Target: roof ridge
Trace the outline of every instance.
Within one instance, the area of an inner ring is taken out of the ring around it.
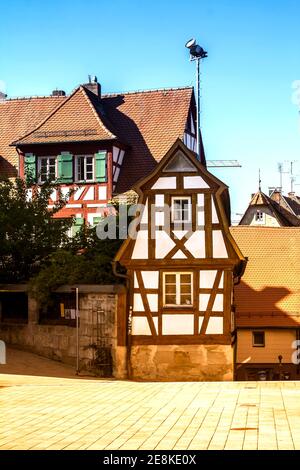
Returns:
[[[186,90],[189,89],[193,90],[194,86],[184,86],[180,87],[166,87],[150,89],[143,89],[139,90],[125,91],[113,92],[103,93],[102,96],[103,97],[117,96],[121,94],[124,95],[133,94],[150,93],[168,91]]]
[[[63,102],[58,104],[58,106],[54,108],[54,109],[51,113],[47,115],[47,117],[42,120],[37,126],[25,135],[14,140],[11,145],[12,145],[24,139],[35,132],[36,131],[46,122],[64,105],[69,101],[71,97],[75,95],[75,93],[81,88],[79,87],[73,91]]]
[[[40,99],[59,99],[63,98],[67,99],[69,96],[70,95],[65,96],[67,95],[62,96],[60,95],[51,96],[53,95],[32,95],[34,96],[15,97],[7,98],[3,100],[1,100],[1,103],[3,103],[15,101],[26,101]]]

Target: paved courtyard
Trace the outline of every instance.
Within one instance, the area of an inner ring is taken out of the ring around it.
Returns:
[[[133,450],[140,449],[151,450],[158,449],[300,449],[300,382],[179,383],[147,383],[75,377],[73,368],[27,353],[11,350],[8,355],[9,365],[0,366],[0,449],[120,449]]]

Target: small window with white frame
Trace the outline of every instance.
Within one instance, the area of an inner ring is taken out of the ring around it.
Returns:
[[[172,222],[175,223],[190,223],[191,221],[191,197],[172,197],[172,208],[171,212],[172,216]]]
[[[192,273],[184,272],[175,273],[173,272],[163,273],[163,288],[164,306],[177,307],[191,307],[193,304],[193,288],[192,290],[193,282],[193,277]]]
[[[47,181],[52,181],[56,179],[57,173],[56,157],[50,156],[43,156],[38,158],[38,167],[39,183],[43,183]]]
[[[77,155],[75,161],[75,173],[76,181],[79,182],[83,182],[94,181],[94,156],[92,155]]]
[[[260,224],[264,224],[265,222],[265,215],[261,210],[257,210],[255,214],[255,219],[256,223]]]

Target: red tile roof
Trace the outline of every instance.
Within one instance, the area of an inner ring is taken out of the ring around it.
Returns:
[[[82,86],[80,86],[37,126],[26,135],[16,141],[15,144],[21,145],[28,144],[62,142],[87,141],[115,139],[116,137],[103,123],[100,116],[96,110],[90,97],[93,94],[87,90]]]
[[[109,117],[117,129],[119,137],[127,142],[131,147],[125,156],[117,187],[117,192],[122,192],[132,187],[135,182],[149,174],[170,148],[178,137],[183,138],[193,93],[193,87],[140,92],[105,96],[102,101]]]
[[[4,100],[0,104],[0,155],[7,160],[5,170],[9,169],[11,165],[17,165],[18,158],[15,148],[8,146],[13,142],[20,141],[24,144],[50,142],[79,141],[117,139],[128,146],[118,181],[117,192],[123,192],[131,188],[135,182],[152,171],[158,161],[162,158],[178,137],[183,138],[191,103],[194,98],[192,87],[102,95],[101,101],[92,93],[83,87],[79,87],[70,97],[53,97],[18,100]]]
[[[247,209],[240,222],[239,225],[245,225],[245,220],[247,220],[247,213],[250,207],[253,206],[258,207],[258,209],[262,206],[268,207],[270,211],[278,222],[279,226],[300,226],[300,219],[295,215],[280,204],[266,195],[262,191],[258,191],[252,198]]]
[[[44,119],[60,104],[67,98],[64,97],[33,97],[31,98],[4,100],[0,102],[0,173],[5,174],[10,177],[16,176],[18,165],[18,155],[15,148],[10,146],[12,142],[28,132]]]
[[[300,326],[300,229],[296,227],[273,227],[239,226],[230,228],[231,233],[245,257],[249,257],[245,272],[239,285],[235,287],[236,319],[238,327],[255,326],[287,326]]]

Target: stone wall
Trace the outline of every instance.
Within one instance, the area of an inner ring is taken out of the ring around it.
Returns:
[[[121,364],[118,363],[120,355],[117,346],[117,316],[119,296],[124,292],[124,286],[86,286],[79,286],[79,307],[80,315],[79,338],[79,346],[80,369],[96,371],[97,367],[95,364],[96,350],[93,346],[99,343],[99,333],[104,346],[110,348],[112,360],[112,375],[121,378],[126,378],[126,360],[121,356]],[[28,301],[28,324],[0,323],[0,339],[13,346],[33,352],[51,359],[57,360],[76,366],[76,328],[71,326],[47,324],[39,324],[39,309],[34,299],[29,296]],[[58,292],[70,292],[71,287],[63,285]]]
[[[130,372],[130,377],[137,380],[176,381],[229,381],[233,380],[233,349],[230,345],[135,345],[131,347],[130,358],[131,371]]]

